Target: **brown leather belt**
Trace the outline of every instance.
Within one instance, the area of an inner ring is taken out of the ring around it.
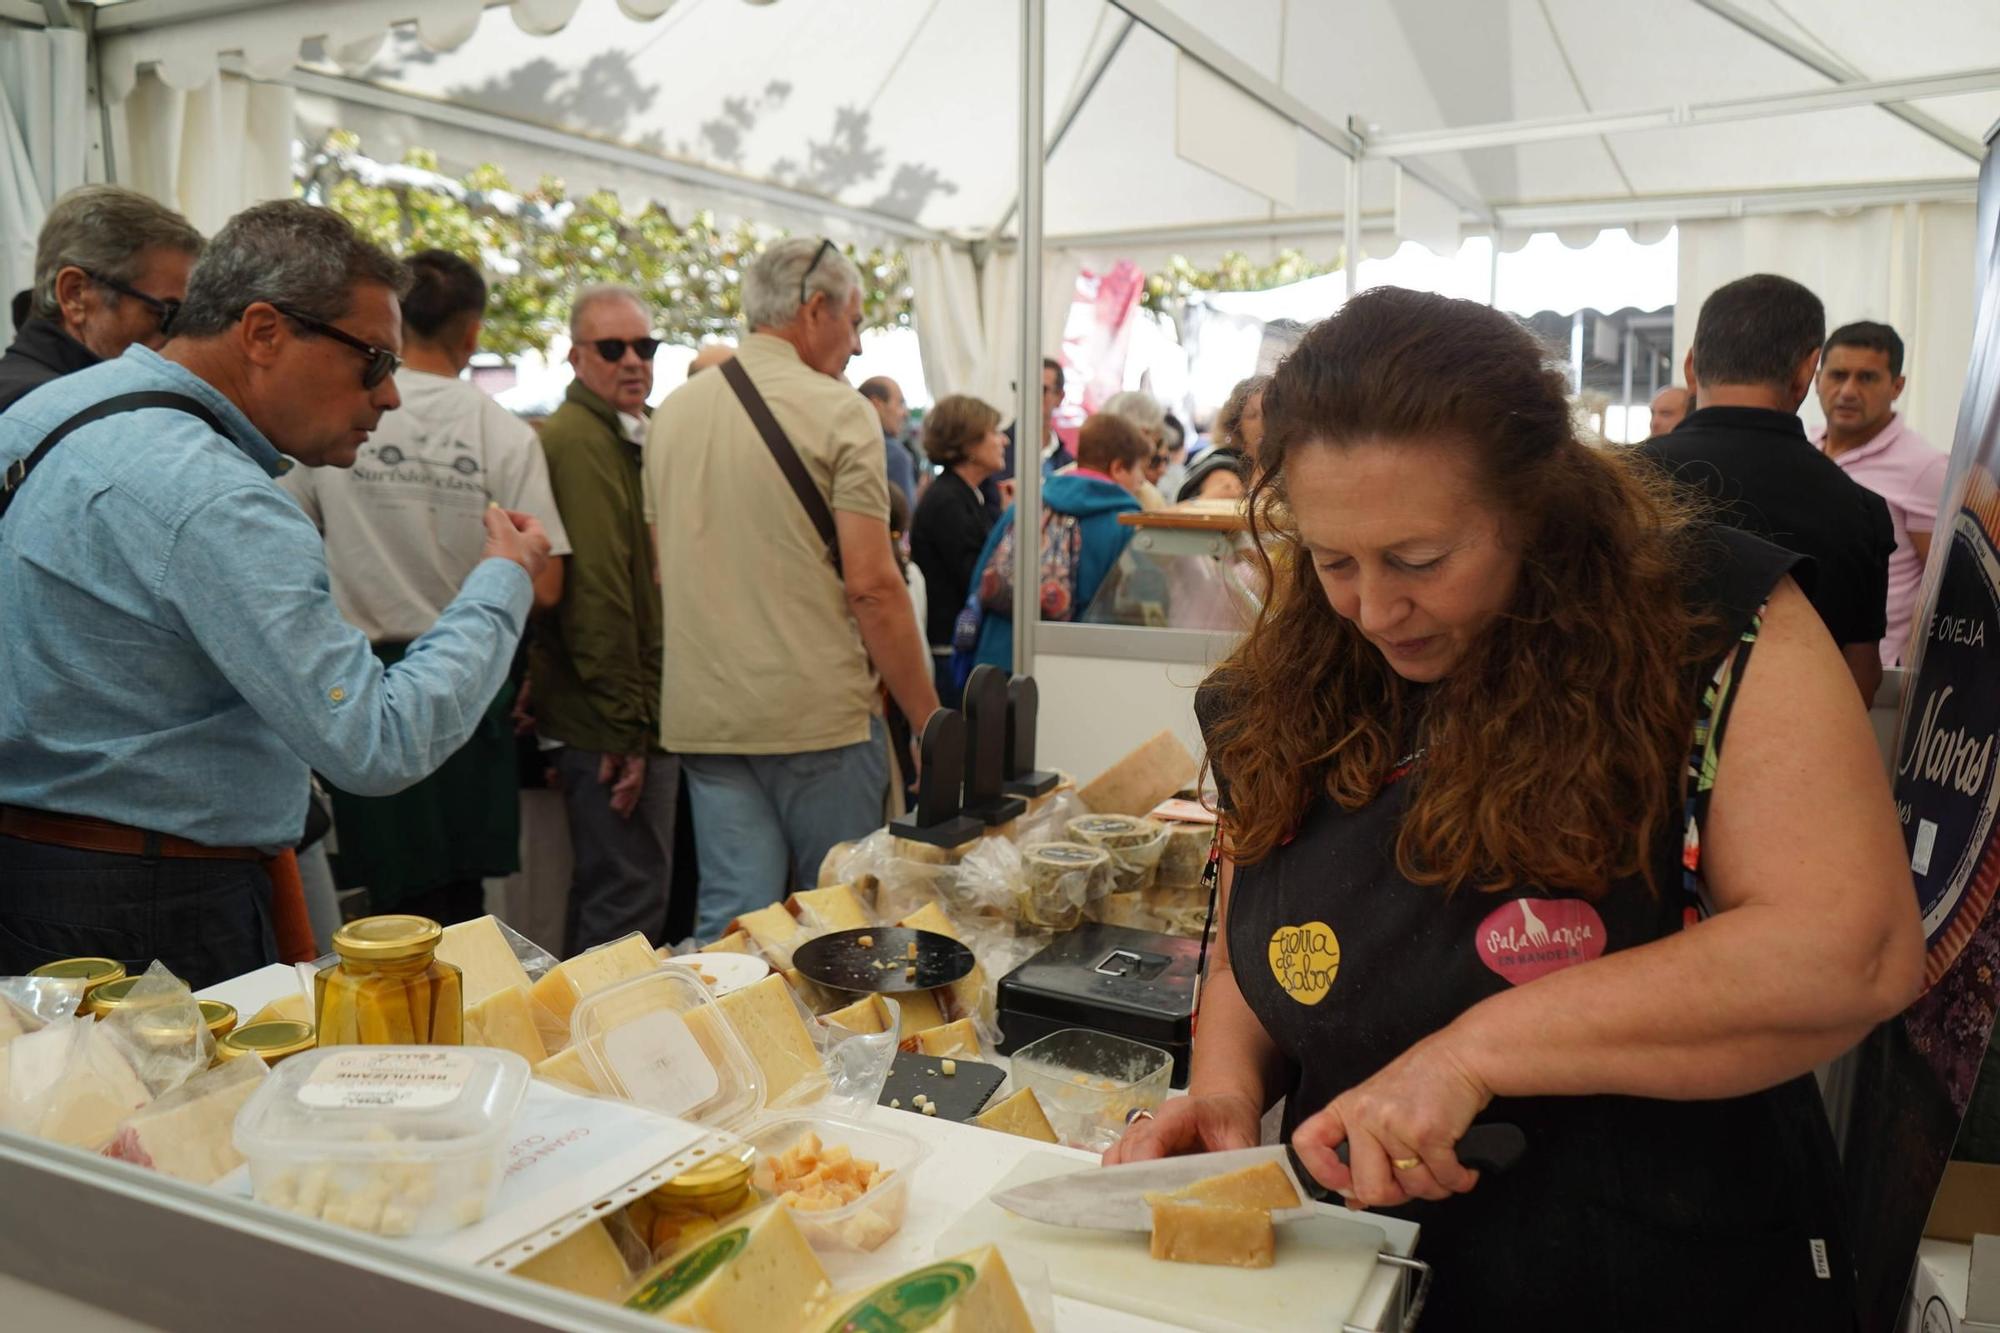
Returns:
[[[212,847],[175,836],[150,832],[99,819],[0,806],[0,834],[36,843],[120,855],[182,859],[265,860],[265,854],[249,847]]]

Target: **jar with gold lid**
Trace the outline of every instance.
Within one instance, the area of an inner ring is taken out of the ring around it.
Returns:
[[[290,1056],[314,1049],[316,1044],[314,1030],[311,1024],[294,1020],[278,1019],[245,1025],[230,1032],[218,1042],[216,1063],[225,1063],[244,1055],[253,1054],[260,1056],[267,1065],[274,1066]]]
[[[461,969],[434,956],[443,931],[437,921],[413,915],[383,915],[359,919],[338,929],[332,940],[340,961],[316,975],[314,1013],[318,1046],[362,1044],[391,1045],[462,1045],[463,1006]]]
[[[81,983],[82,1005],[78,1012],[84,1012],[95,989],[105,984],[127,979],[128,971],[124,964],[114,959],[99,957],[78,957],[51,962],[32,969],[28,976]]]
[[[754,1207],[759,1201],[750,1183],[757,1150],[745,1143],[720,1149],[700,1164],[664,1183],[631,1207],[629,1217],[656,1257],[679,1250],[734,1217]]]

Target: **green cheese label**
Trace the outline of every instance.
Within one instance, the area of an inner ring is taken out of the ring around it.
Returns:
[[[963,1262],[946,1261],[920,1269],[875,1289],[828,1327],[825,1333],[917,1333],[935,1323],[976,1281],[975,1269]]]
[[[660,1311],[677,1301],[744,1248],[748,1238],[748,1229],[739,1227],[714,1236],[658,1274],[626,1299],[626,1307],[651,1313]]]

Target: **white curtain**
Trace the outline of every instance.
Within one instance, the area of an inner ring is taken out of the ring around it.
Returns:
[[[86,40],[81,32],[0,27],[0,307],[32,283],[35,241],[49,206],[64,192],[85,182],[88,159],[88,101],[86,91]],[[0,316],[0,332],[8,326]]]
[[[1789,277],[1811,288],[1825,304],[1829,330],[1859,319],[1892,324],[1905,341],[1908,384],[1898,408],[1909,424],[1938,449],[1949,451],[1970,354],[1974,315],[1974,210],[1970,204],[1914,204],[1871,208],[1840,216],[1813,213],[1682,224],[1673,369],[1677,383],[1702,301],[1722,284],[1752,273],[1767,272]],[[1801,413],[1811,425],[1822,421],[1816,399],[1809,397]]]
[[[179,210],[199,231],[211,236],[228,218],[252,203],[291,196],[295,127],[294,90],[223,73],[189,92],[178,91],[149,72],[141,74],[130,94],[117,107],[114,157],[119,181]]]
[[[909,250],[918,335],[926,383],[935,398],[954,393],[972,394],[999,408],[1005,421],[1011,422],[1016,404],[1014,383],[1018,378],[1019,280],[1018,250],[989,250],[983,264],[975,266],[968,250],[942,243],[918,243]],[[1060,252],[1044,254],[1041,342],[1045,355],[1058,356],[1080,266],[1074,257]]]

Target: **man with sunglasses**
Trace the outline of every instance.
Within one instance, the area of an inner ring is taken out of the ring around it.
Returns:
[[[432,628],[386,668],[333,601],[320,533],[275,481],[288,463],[346,466],[398,397],[395,382],[407,270],[332,213],[292,200],[252,206],[223,226],[195,267],[173,337],[159,353],[137,343],[117,359],[63,378],[0,414],[0,855],[0,975],[17,975],[56,957],[102,955],[141,969],[155,959],[198,988],[277,960],[266,856],[297,841],[305,822],[309,770],[352,792],[386,795],[419,780],[465,743],[503,681],[550,549],[534,519],[489,507],[483,556]]]
[[[644,299],[627,287],[598,285],[579,292],[572,302],[570,362],[576,377],[541,430],[551,486],[569,536],[571,551],[562,600],[533,637],[530,666],[531,697],[539,736],[562,747],[552,753],[569,817],[573,865],[564,951],[571,954],[638,930],[663,943],[671,885],[679,770],[677,759],[661,750],[658,733],[661,649],[659,596],[641,497],[641,447],[658,343]]]
[[[174,313],[186,291],[189,274],[202,248],[202,237],[181,215],[137,192],[110,185],[87,185],[68,192],[52,208],[38,234],[34,286],[16,296],[12,312],[18,335],[0,360],[0,411],[47,382],[117,357],[135,342],[156,349],[163,345]]]

